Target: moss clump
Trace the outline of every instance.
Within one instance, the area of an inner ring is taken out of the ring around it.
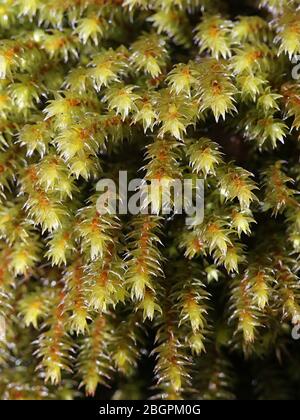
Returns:
[[[300,10],[298,1],[272,0],[231,2],[218,0],[0,0],[0,194],[0,395],[2,399],[73,399],[86,395],[98,398],[231,399],[238,398],[297,399],[299,395],[299,351],[295,341],[300,320],[299,291],[300,205],[298,191],[300,179],[299,149],[300,91],[297,56],[300,52]],[[171,203],[171,215],[165,215],[166,199],[160,188],[146,193],[144,208],[152,207],[154,214],[100,214],[96,204],[100,194],[95,185],[102,179],[118,180],[119,171],[127,171],[129,181],[140,176],[146,182],[158,180],[168,187],[173,180],[204,179],[205,189],[204,222],[188,226],[184,215],[175,214],[176,200]]]

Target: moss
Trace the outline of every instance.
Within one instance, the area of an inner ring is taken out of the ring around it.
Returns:
[[[299,152],[300,100],[297,57],[300,52],[299,1],[278,0],[244,1],[200,0],[0,0],[0,8],[0,326],[0,399],[70,399],[94,396],[98,398],[229,399],[242,398],[295,399],[299,397],[299,355],[292,332],[300,321],[299,291],[300,205],[298,192],[300,177]],[[152,207],[153,214],[100,214],[97,204],[101,194],[96,182],[103,179],[118,180],[119,171],[127,171],[128,179],[142,178],[143,210]],[[162,190],[175,180],[196,182],[199,177],[205,181],[204,222],[187,225],[185,215],[176,213],[177,198],[174,192],[169,203]],[[149,192],[145,183],[159,180],[161,184]],[[170,204],[171,215],[165,211]]]

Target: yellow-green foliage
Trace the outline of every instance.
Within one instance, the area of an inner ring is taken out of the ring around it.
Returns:
[[[300,322],[299,263],[300,241],[299,159],[300,83],[293,76],[300,49],[300,2],[295,0],[230,1],[207,0],[0,0],[0,367],[0,399],[72,399],[86,395],[104,398],[231,399],[243,397],[283,399],[299,397],[299,352],[290,332]],[[154,215],[125,215],[99,214],[95,205],[99,196],[95,185],[101,178],[117,179],[120,171],[126,170],[130,179],[141,177],[145,181],[160,180],[167,187],[175,179],[205,179],[205,211],[203,223],[187,227],[183,214],[164,215],[165,198],[159,189],[147,194],[142,206],[154,208]]]

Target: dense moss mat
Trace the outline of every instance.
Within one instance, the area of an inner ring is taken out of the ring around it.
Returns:
[[[300,1],[284,0],[241,1],[201,0],[0,0],[0,237],[0,399],[72,399],[76,398],[121,399],[299,399],[300,379],[299,327],[300,323],[299,290],[300,214],[299,188],[300,68]],[[120,171],[127,171],[128,180],[143,179],[142,209],[152,209],[152,214],[105,214],[98,209],[104,192],[97,191],[97,181],[107,179],[118,181]],[[176,193],[171,194],[169,213],[165,215],[168,198],[160,188],[172,186],[173,180],[193,182],[194,200],[198,178],[204,181],[204,219],[187,225],[186,214],[176,214]],[[151,191],[144,188],[152,181],[159,181]]]

